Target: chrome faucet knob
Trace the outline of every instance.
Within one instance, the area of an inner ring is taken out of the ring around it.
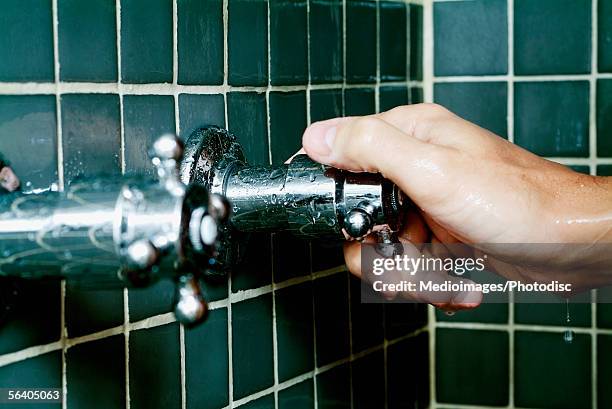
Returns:
[[[363,239],[371,230],[373,222],[371,215],[365,210],[361,208],[354,208],[348,212],[344,221],[345,228],[347,233],[351,238],[358,239]]]
[[[201,289],[197,279],[193,274],[186,274],[179,277],[176,290],[176,301],[174,313],[178,321],[188,326],[194,325],[204,320],[207,313],[207,305],[203,297]]]
[[[158,257],[158,253],[156,249],[149,240],[142,239],[136,241],[129,245],[126,251],[127,252],[126,257],[129,262],[136,268],[141,269],[145,269],[149,268],[155,264]]]

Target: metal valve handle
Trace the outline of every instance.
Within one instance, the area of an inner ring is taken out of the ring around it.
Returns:
[[[219,239],[215,271],[220,274],[231,269],[240,257],[238,253],[238,242],[245,239],[244,233],[263,231],[288,231],[301,238],[336,240],[360,240],[369,234],[376,232],[380,242],[388,243],[397,240],[395,233],[401,228],[407,203],[399,188],[379,174],[346,172],[314,162],[307,155],[297,155],[287,164],[276,166],[248,166],[238,139],[226,130],[215,126],[196,130],[186,141],[185,158],[181,166],[181,177],[184,183],[198,183],[204,185],[209,191],[223,196],[231,203],[232,211],[229,224]]]
[[[161,278],[173,279],[177,284],[175,311],[178,320],[187,324],[197,323],[206,316],[206,306],[198,280],[211,265],[216,253],[217,234],[230,212],[228,202],[197,184],[185,185],[179,179],[178,169],[183,153],[182,143],[173,135],[164,135],[155,142],[151,150],[152,161],[156,168],[157,180],[118,178],[74,181],[64,193],[50,192],[35,195],[19,194],[0,195],[0,275],[26,278],[63,277],[70,283],[87,288],[112,288],[126,285],[145,286]]]

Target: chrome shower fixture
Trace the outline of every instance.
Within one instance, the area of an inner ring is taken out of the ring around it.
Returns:
[[[178,320],[187,324],[194,324],[205,318],[206,306],[198,280],[215,261],[217,236],[220,228],[227,219],[230,211],[227,201],[219,195],[211,194],[200,184],[185,185],[180,181],[178,168],[183,152],[182,142],[172,135],[164,135],[154,142],[151,152],[152,161],[156,168],[157,180],[121,178],[74,181],[63,193],[49,192],[41,194],[22,194],[16,193],[0,195],[0,276],[15,276],[26,278],[61,277],[82,287],[95,289],[128,286],[145,286],[161,278],[168,278],[177,282],[175,313]]]
[[[221,274],[230,269],[240,259],[238,243],[246,238],[243,233],[263,231],[288,231],[301,238],[336,240],[360,240],[372,233],[376,232],[379,242],[389,244],[397,241],[396,234],[403,222],[407,201],[397,186],[379,174],[347,172],[316,163],[306,155],[297,155],[287,164],[275,166],[252,166],[247,164],[242,148],[235,136],[223,129],[216,127],[198,129],[186,141],[184,158],[179,170],[184,184],[194,183],[201,184],[209,191],[225,197],[232,207],[229,225],[224,226],[218,241],[215,260],[209,272]]]

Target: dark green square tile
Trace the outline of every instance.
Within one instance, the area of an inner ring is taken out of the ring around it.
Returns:
[[[377,7],[376,2],[367,0],[346,2],[346,81],[350,83],[362,83],[373,82],[376,80],[377,68],[377,57],[376,53],[377,39],[376,29]]]
[[[572,344],[564,342],[562,332],[544,333],[517,331],[515,335],[515,358],[514,367],[515,405],[522,407],[544,407],[554,409],[586,408],[591,406],[591,340],[588,334],[575,334]]]
[[[388,395],[387,399],[389,409],[412,407],[422,409],[429,407],[429,339],[427,333],[422,333],[417,336],[406,339],[391,345],[387,349],[387,369]]]
[[[385,87],[380,87],[379,98],[379,108],[380,112],[384,112],[396,107],[406,105],[408,104],[408,91],[407,87],[401,86],[389,86]]]
[[[577,172],[585,174],[590,174],[590,167],[587,165],[568,165],[570,166],[568,167]]]
[[[351,275],[350,284],[351,296],[350,294],[351,315],[352,351],[356,353],[383,343],[384,337],[384,326],[383,303],[362,303],[362,291],[367,291],[370,296],[373,292],[367,284],[359,279]]]
[[[233,85],[267,85],[268,79],[268,3],[264,0],[230,0],[228,6],[228,82]]]
[[[576,157],[587,157],[589,153],[589,83],[585,81],[559,81],[557,82],[523,82],[515,83],[514,107],[515,143],[539,155],[555,157],[561,156]]]
[[[325,90],[317,90],[311,91],[310,98],[310,102],[311,122],[315,122],[332,118],[341,117],[343,112],[342,101],[342,89],[335,89],[329,90]]]
[[[269,157],[268,140],[266,95],[262,93],[238,92],[233,92],[228,94],[227,103],[229,130],[238,138],[244,151],[247,160],[249,164],[258,165],[268,165],[270,161]]]
[[[315,312],[317,366],[323,366],[349,356],[349,313],[348,290],[348,279],[346,271],[334,275],[314,280]]]
[[[282,232],[273,234],[273,261],[274,281],[278,283],[292,278],[305,275],[311,273],[310,250],[308,243],[286,232]]]
[[[517,75],[557,74],[577,74],[590,72],[591,64],[591,0],[514,0],[514,70]]]
[[[269,394],[262,397],[251,401],[245,404],[240,406],[241,408],[246,409],[274,409],[275,405],[274,398],[274,394]]]
[[[164,279],[144,288],[130,288],[128,297],[129,303],[129,314],[130,322],[134,322],[156,315],[170,312],[174,310],[175,288],[175,284],[172,280]]]
[[[410,19],[409,25],[410,27],[410,61],[409,65],[410,69],[410,80],[423,81],[423,48],[424,50],[423,41],[424,34],[423,11],[423,6],[414,4],[409,5]]]
[[[436,76],[471,75],[487,75],[506,74],[508,70],[508,43],[507,0],[477,0],[470,1],[438,2],[434,4],[434,70]]]
[[[612,0],[598,0],[598,13],[597,11],[598,19],[598,68],[599,72],[612,72]]]
[[[499,331],[470,330],[441,328],[436,330],[436,385],[437,401],[441,402],[472,405],[479,405],[500,406],[507,405],[509,400],[509,364],[508,360],[509,348],[508,333]]]
[[[597,175],[608,176],[612,176],[612,165],[598,165],[597,168]]]
[[[338,409],[345,408],[347,409],[351,407],[350,374],[350,370],[348,364],[342,364],[317,375],[316,377],[317,399],[318,409]]]
[[[93,290],[73,288],[68,284],[66,291],[65,308],[66,322],[67,330],[69,337],[74,337],[81,336],[122,325],[124,321],[123,289],[101,290]]]
[[[225,127],[225,115],[224,96],[219,94],[200,95],[188,94],[179,94],[179,109],[180,135],[181,139],[186,140],[192,132],[202,127],[214,125],[223,128]]]
[[[343,2],[340,0],[310,0],[309,24],[310,28],[310,76],[311,82],[316,84],[323,83],[342,82],[344,69],[343,62]]]
[[[598,302],[596,308],[596,322],[598,328],[612,328],[612,303],[608,302],[611,298],[612,292],[612,287],[606,287],[604,288],[599,288],[597,291]]]
[[[129,378],[130,407],[135,409],[146,408],[151,409],[158,408],[177,409],[181,407],[181,381],[179,323],[170,324],[142,330],[132,331],[129,338]]]
[[[312,379],[308,379],[297,384],[282,390],[278,391],[278,409],[310,409],[314,408],[314,387]]]
[[[328,243],[324,241],[311,241],[311,258],[313,272],[316,272],[345,265],[343,252],[342,243]]]
[[[413,333],[427,324],[427,309],[425,304],[415,303],[391,302],[387,302],[384,306],[385,332],[385,337],[389,340]]]
[[[224,57],[223,45],[224,41],[223,26],[223,0],[208,0],[204,1],[194,0],[177,0],[178,24],[178,83],[183,84],[202,84],[206,85],[223,84],[223,71]]]
[[[46,81],[50,82],[54,81],[53,41],[52,18],[52,0],[5,0],[2,5],[3,11],[0,17],[0,61],[4,62],[0,67],[0,81],[13,82],[24,81]]]
[[[278,374],[279,382],[283,382],[289,379],[311,370],[314,365],[313,304],[312,282],[306,282],[302,284],[285,288],[276,292],[276,315],[278,362]]]
[[[381,1],[379,4],[379,42],[380,64],[380,77],[381,81],[401,81],[406,79],[408,66],[407,53],[407,42],[408,34],[407,19],[408,15],[406,5],[402,3],[387,1]]]
[[[269,95],[270,123],[272,159],[272,164],[281,164],[298,151],[301,147],[302,134],[306,127],[306,95],[302,90],[297,92],[271,92]]]
[[[58,179],[57,172],[56,104],[54,95],[27,95],[19,96],[5,95],[0,97],[0,161],[10,166],[20,179],[22,190],[43,189],[47,188]],[[36,155],[30,154],[35,146]]]
[[[375,99],[375,94],[374,89],[366,88],[354,88],[350,89],[346,89],[344,94],[345,102],[345,116],[360,116],[373,114],[376,112]]]
[[[563,300],[555,303],[544,303],[540,304],[530,303],[515,303],[514,308],[515,322],[522,324],[545,325],[553,325],[562,326],[567,325],[572,326],[591,327],[591,304],[579,303],[570,303],[568,307]],[[570,321],[567,322],[568,309],[569,313]],[[542,294],[537,297],[545,297]]]
[[[265,286],[270,284],[272,280],[272,258],[272,237],[271,233],[261,232],[249,235],[248,240],[245,244],[245,248],[240,261],[233,269],[231,273],[232,277],[232,292]]]
[[[122,0],[121,5],[121,81],[128,83],[154,83],[173,82],[173,31],[172,0]]]
[[[0,308],[9,306],[10,310],[0,310],[0,355],[33,346],[50,343],[59,340],[60,336],[61,318],[60,281],[31,281],[3,278],[0,282]],[[44,308],[39,307],[44,304]]]
[[[228,336],[228,312],[225,308],[210,311],[205,323],[185,331],[185,368],[186,398],[187,408],[199,408],[204,407],[212,409],[219,409],[224,407],[228,404],[229,396]]]
[[[125,339],[122,334],[98,340],[79,344],[67,350],[66,359],[67,406],[71,408],[125,408],[126,397],[125,360]]]
[[[270,0],[269,4],[270,10],[270,48],[271,83],[275,85],[286,85],[303,84],[308,81],[307,52],[307,0]]]
[[[62,351],[56,351],[41,355],[1,367],[0,368],[0,382],[3,388],[62,388]],[[62,406],[55,403],[36,403],[36,409],[56,409]],[[2,404],[3,409],[15,409],[24,408],[23,402],[15,404]],[[33,405],[25,405],[25,407],[33,407]]]
[[[410,104],[416,104],[423,103],[424,101],[424,97],[423,88],[417,87],[411,87],[410,90]]]
[[[210,302],[224,299],[228,297],[228,282],[226,278],[214,279],[216,278],[210,278],[205,280],[200,280],[200,285],[203,291],[203,295],[206,301]]]
[[[352,362],[352,388],[354,409],[377,409],[384,406],[385,398],[385,363],[383,350],[381,349],[360,358]]]
[[[117,82],[116,9],[116,2],[112,0],[92,0],[85,2],[78,0],[58,0],[58,38],[60,77],[62,81],[91,82]]]
[[[467,83],[438,83],[434,85],[434,101],[444,106],[459,116],[484,128],[502,137],[507,138],[507,117],[508,91],[506,82],[471,82]]]
[[[477,308],[471,310],[459,311],[450,316],[438,309],[436,309],[436,320],[443,322],[472,322],[495,323],[508,323],[508,304],[498,303],[490,303],[488,304],[482,304]]]
[[[120,147],[121,146],[119,96],[114,94],[66,94],[61,96],[62,139],[64,159],[64,179],[69,182],[80,176],[115,175],[120,175]]]
[[[612,380],[612,368],[609,363],[612,362],[612,335],[597,335],[597,404],[599,408],[607,408],[612,407],[612,390],[610,387]]]
[[[274,385],[272,327],[272,297],[270,293],[253,299],[240,302],[232,305],[232,344],[233,352],[232,356],[233,374],[233,395],[236,400]]]
[[[152,177],[156,174],[148,153],[154,141],[164,133],[175,133],[175,123],[174,100],[173,96],[143,95],[125,95],[123,100],[124,144],[124,152],[126,173],[145,174]]]
[[[612,79],[600,80],[597,81],[597,97],[596,102],[597,106],[596,110],[597,120],[597,156],[612,157]]]

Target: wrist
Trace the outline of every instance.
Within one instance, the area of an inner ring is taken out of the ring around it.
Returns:
[[[556,203],[552,203],[553,208],[550,219],[553,226],[554,236],[559,243],[612,243],[612,177],[581,175],[572,177],[567,185],[556,188]]]

